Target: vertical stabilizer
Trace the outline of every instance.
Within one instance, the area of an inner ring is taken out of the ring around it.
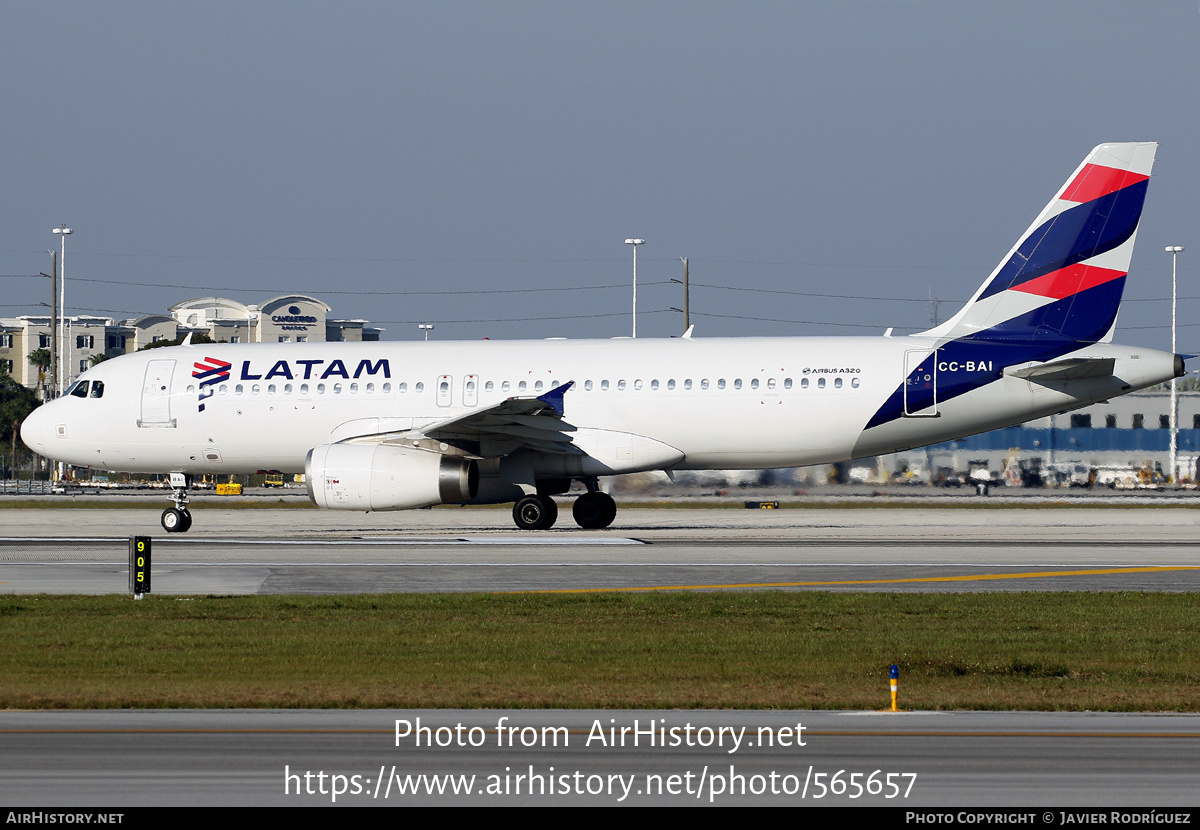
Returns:
[[[946,340],[961,339],[1011,341],[1063,340],[1078,342],[1097,342],[1111,338],[1130,262],[1157,144],[1152,142],[1108,143],[1097,146],[1054,196],[968,303],[951,320],[922,334]]]

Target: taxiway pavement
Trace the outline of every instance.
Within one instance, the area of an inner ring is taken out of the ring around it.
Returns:
[[[166,594],[357,593],[485,591],[707,590],[742,589],[918,591],[1110,590],[1200,591],[1200,557],[1195,541],[1200,524],[1200,511],[1187,507],[1100,507],[1026,509],[935,507],[763,510],[711,509],[626,509],[606,532],[582,531],[565,520],[552,531],[522,533],[511,527],[506,510],[460,508],[381,514],[346,514],[293,509],[197,510],[193,530],[185,535],[165,535],[157,525],[157,511],[137,509],[4,510],[0,515],[0,593],[123,593],[128,587],[128,537],[147,534],[153,541],[153,592]]]

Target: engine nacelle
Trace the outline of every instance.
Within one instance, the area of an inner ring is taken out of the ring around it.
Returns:
[[[476,461],[449,457],[420,449],[379,444],[325,444],[308,451],[305,467],[307,488],[310,499],[321,508],[369,511],[397,510],[426,507],[436,504],[468,501],[475,497],[480,482]]]

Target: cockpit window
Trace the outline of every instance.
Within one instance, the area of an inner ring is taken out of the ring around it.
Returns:
[[[90,398],[99,398],[103,397],[104,391],[104,383],[100,380],[96,380],[91,383]]]
[[[89,382],[87,381],[77,381],[68,391],[67,395],[83,398],[87,397]]]

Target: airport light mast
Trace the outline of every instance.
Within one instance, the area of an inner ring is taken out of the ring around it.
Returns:
[[[632,337],[636,339],[637,290],[637,247],[645,243],[645,239],[631,238],[626,238],[625,244],[633,246],[633,292],[632,315]]]
[[[52,233],[60,235],[61,249],[58,264],[59,288],[60,293],[59,306],[59,327],[60,347],[58,351],[58,357],[61,362],[61,371],[56,367],[56,375],[57,395],[61,396],[64,390],[64,384],[68,376],[69,366],[67,335],[67,327],[65,305],[65,238],[74,231],[63,224],[58,227],[52,229]],[[52,330],[52,337],[55,336]]]
[[[1177,463],[1178,439],[1178,432],[1177,379],[1173,377],[1171,381],[1169,475],[1169,482],[1177,483],[1176,467]],[[1172,321],[1171,338],[1171,353],[1176,355],[1177,349],[1176,340],[1177,334],[1177,255],[1185,249],[1181,246],[1167,246],[1164,250],[1172,255],[1172,296],[1171,317]]]

